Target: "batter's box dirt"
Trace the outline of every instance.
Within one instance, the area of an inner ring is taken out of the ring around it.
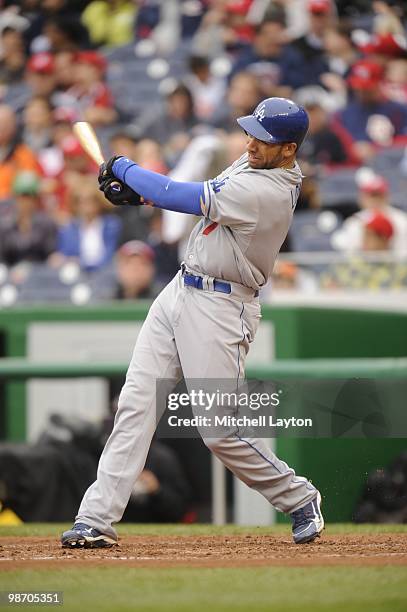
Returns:
[[[293,544],[288,536],[272,535],[236,535],[222,536],[218,535],[164,536],[124,536],[120,541],[119,546],[103,550],[76,550],[62,549],[57,539],[41,537],[8,537],[2,538],[0,549],[0,570],[5,569],[70,565],[110,565],[125,564],[130,566],[149,567],[157,566],[164,567],[178,566],[211,567],[274,566],[373,565],[407,565],[407,533],[389,534],[371,535],[324,535],[319,539],[310,544],[298,545]]]

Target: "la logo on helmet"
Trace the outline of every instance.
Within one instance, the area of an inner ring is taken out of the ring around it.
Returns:
[[[254,112],[254,116],[261,122],[264,119],[265,115],[265,105],[264,103],[257,107]]]

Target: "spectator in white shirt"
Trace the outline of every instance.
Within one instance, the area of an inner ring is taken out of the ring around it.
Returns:
[[[394,228],[394,233],[390,242],[390,249],[395,253],[402,254],[407,252],[407,213],[395,207],[391,206],[390,201],[389,185],[385,178],[379,175],[375,175],[367,181],[360,184],[359,191],[358,204],[361,210],[346,219],[342,226],[333,236],[333,244],[335,249],[347,252],[353,252],[362,250],[365,224],[373,211],[379,212],[388,217]]]

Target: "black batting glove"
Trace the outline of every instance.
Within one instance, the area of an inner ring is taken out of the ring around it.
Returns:
[[[114,177],[115,178],[105,178],[105,180],[100,183],[99,189],[103,192],[106,199],[114,205],[139,205],[143,204],[140,195],[123,182]]]
[[[108,160],[104,162],[100,165],[99,170],[98,181],[100,185],[105,181],[109,179],[115,179],[115,175],[113,173],[113,165],[116,161],[124,156],[117,155],[112,157]]]

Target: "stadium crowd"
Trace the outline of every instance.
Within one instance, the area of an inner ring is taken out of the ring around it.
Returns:
[[[288,96],[308,109],[310,132],[298,156],[305,177],[293,224],[283,249],[286,253],[328,251],[348,254],[343,262],[314,266],[312,288],[407,288],[407,56],[405,3],[392,1],[274,0],[26,0],[0,2],[0,305],[22,301],[69,300],[79,304],[92,300],[152,298],[177,270],[193,218],[147,206],[112,208],[97,188],[97,169],[71,131],[75,120],[88,120],[96,129],[106,155],[124,154],[142,166],[179,180],[196,181],[212,178],[245,151],[245,136],[236,123],[236,117],[250,113],[263,97]],[[275,287],[292,288],[303,286],[300,257],[278,263],[272,283]]]

